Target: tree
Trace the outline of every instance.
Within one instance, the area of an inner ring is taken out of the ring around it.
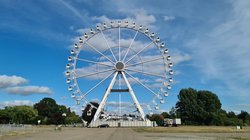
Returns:
[[[67,110],[65,106],[61,106],[57,104],[55,100],[51,98],[45,98],[40,101],[40,102],[35,104],[34,107],[36,109],[37,109],[39,117],[40,118],[42,119],[42,123],[45,124],[59,124],[63,123],[65,118],[61,115],[64,113],[66,113]]]
[[[230,118],[237,118],[237,115],[233,112],[231,111],[227,113],[227,117]]]
[[[34,121],[38,114],[37,111],[30,106],[15,106],[11,107],[5,107],[5,109],[4,110],[0,110],[0,123],[8,123],[25,124],[30,124],[34,123]]]
[[[165,118],[170,118],[170,116],[168,112],[162,112],[161,115]],[[149,117],[149,116],[148,115],[148,117]]]
[[[69,107],[67,110],[67,116],[65,120],[66,125],[67,124],[80,123],[81,123],[81,118],[77,115],[76,114],[76,113],[71,111]]]
[[[149,115],[149,120],[153,121],[157,121],[156,122],[158,126],[163,126],[164,124],[164,119],[163,115],[159,114],[154,114],[150,116]]]
[[[250,114],[249,116],[248,112],[244,111],[240,111],[242,112],[236,116],[244,122],[242,123],[249,124],[250,124]]]
[[[187,88],[189,89],[182,89],[179,94],[178,97],[179,101],[176,104],[176,111],[177,115],[181,117],[183,123],[190,124],[200,124],[211,125],[213,121],[215,114],[220,111],[221,107],[221,103],[217,95],[209,91],[201,90],[203,91],[198,91],[191,88]]]
[[[175,106],[174,108],[173,106],[169,112],[170,118],[174,119],[175,118],[177,117],[176,112]]]
[[[9,112],[5,109],[0,109],[0,124],[5,124],[10,123],[11,119],[11,117],[10,112]]]

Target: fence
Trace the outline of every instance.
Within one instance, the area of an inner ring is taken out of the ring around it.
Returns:
[[[152,127],[156,126],[156,123],[151,121],[94,121],[96,122],[92,122],[90,125],[90,127],[98,127],[98,126],[103,124],[107,124],[111,127]]]
[[[17,124],[19,125],[13,124],[0,124],[0,136],[2,136],[9,133],[14,132],[23,132],[30,131],[32,130],[32,126],[30,125],[25,125]]]

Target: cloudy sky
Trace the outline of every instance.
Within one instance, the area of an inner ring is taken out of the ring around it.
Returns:
[[[47,0],[36,1],[28,0],[18,0],[14,1],[2,0],[0,2],[0,76],[0,107],[8,105],[20,105],[24,104],[31,105],[46,97],[52,97],[59,103],[77,109],[78,107],[74,105],[74,100],[70,98],[70,94],[67,90],[64,73],[70,48],[74,43],[75,39],[83,33],[88,28],[94,28],[97,23],[107,22],[113,20],[124,20],[133,21],[139,24],[145,25],[162,37],[160,38],[167,43],[175,65],[174,69],[176,74],[174,77],[175,82],[165,104],[162,109],[168,110],[175,105],[180,89],[190,87],[200,90],[209,90],[218,95],[222,103],[223,109],[238,112],[242,110],[250,111],[250,76],[249,72],[250,68],[250,30],[249,26],[250,20],[250,2],[247,0],[219,0],[202,1],[194,0],[190,1],[184,0],[179,1],[171,0],[162,0],[154,1],[146,0],[142,1],[136,0],[127,1],[103,0],[59,0],[55,1]]]

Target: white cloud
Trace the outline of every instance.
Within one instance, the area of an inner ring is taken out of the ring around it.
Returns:
[[[28,100],[15,100],[11,101],[6,101],[0,102],[0,108],[1,108],[8,106],[18,106],[23,105],[32,106],[34,103],[32,101]]]
[[[170,21],[175,20],[175,17],[173,16],[164,16],[164,20],[166,21]]]
[[[207,79],[204,81],[214,80],[223,82],[226,86],[226,91],[230,91],[228,93],[234,96],[249,96],[249,90],[250,76],[249,72],[250,66],[250,56],[249,58],[250,51],[249,47],[250,41],[250,30],[249,26],[250,20],[250,1],[231,1],[233,8],[232,13],[228,19],[223,21],[212,29],[208,31],[201,33],[202,35],[198,34],[197,38],[191,40],[189,46],[193,54],[192,55],[195,64],[197,64],[197,68],[203,73],[202,79]]]
[[[135,22],[135,23],[143,25],[148,27],[152,29],[156,29],[157,28],[153,25],[156,21],[156,19],[154,15],[147,13],[147,11],[143,9],[137,9],[135,10],[131,9],[128,11],[119,11],[122,12],[129,14],[130,16],[127,17],[122,19],[111,19],[104,15],[100,16],[99,17],[95,16],[92,18],[95,22],[96,21],[103,23],[101,22],[119,21],[117,20],[126,21],[127,21],[131,23]]]
[[[106,106],[117,107],[121,106],[120,105],[120,103],[122,107],[136,108],[135,107],[131,102],[120,102],[114,101],[110,101],[106,103]]]
[[[191,56],[188,54],[181,54],[177,53],[179,54],[173,54],[172,58],[173,56],[173,60],[174,64],[178,64],[186,61],[190,61],[191,60]]]
[[[28,95],[35,94],[46,94],[48,95],[52,94],[52,90],[50,88],[41,86],[20,86],[18,87],[9,87],[5,89],[6,92],[10,94]]]
[[[13,75],[14,76],[0,75],[0,88],[5,88],[7,87],[20,85],[28,83],[28,80],[22,77]]]
[[[52,90],[47,87],[41,86],[21,86],[28,83],[28,80],[22,77],[13,75],[14,76],[0,75],[0,89],[1,89],[6,92],[10,94],[31,95],[29,94],[52,94]]]
[[[70,11],[81,20],[81,21],[86,22],[86,17],[74,7],[69,3],[65,2],[67,1],[61,0],[60,3],[62,4]]]

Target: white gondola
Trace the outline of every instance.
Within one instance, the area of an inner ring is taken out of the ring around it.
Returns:
[[[73,51],[72,49],[70,52],[71,55],[74,55],[75,53],[74,49]]]
[[[163,104],[165,102],[164,99],[160,99],[160,103]]]
[[[172,68],[173,67],[173,63],[172,62],[168,64],[169,68]]]
[[[142,30],[142,27],[144,26],[140,25],[139,28],[139,30]]]
[[[103,28],[106,29],[107,28],[107,24],[105,23],[103,23]]]
[[[153,33],[151,33],[150,37],[152,37],[152,39],[155,35],[154,31]]]
[[[159,110],[159,106],[157,104],[155,107],[156,110]]]
[[[167,48],[164,50],[164,54],[168,54],[168,50]]]
[[[132,28],[135,28],[136,26],[136,24],[134,22],[132,25]]]
[[[78,49],[79,48],[77,44],[75,44],[74,47],[76,49]]]
[[[168,93],[167,92],[163,92],[163,96],[166,97],[168,96]]]
[[[114,22],[112,20],[110,23],[111,27],[114,27]]]
[[[71,83],[71,81],[68,77],[68,79],[66,79],[66,83],[69,84]]]
[[[120,28],[121,25],[121,21],[118,21],[118,25]]]
[[[84,37],[87,38],[88,38],[88,37],[87,33],[84,33]]]
[[[173,70],[170,70],[169,73],[171,75],[173,75]]]
[[[67,63],[69,64],[66,64],[66,69],[70,69],[71,68],[71,64]]]
[[[101,29],[102,28],[98,25],[97,24],[96,28],[99,32]]]
[[[67,70],[65,74],[68,78],[70,76],[70,72],[68,71]]]
[[[167,88],[169,91],[171,89],[171,85],[168,85]]]
[[[145,33],[147,34],[149,31],[148,27],[147,29],[146,27]]]
[[[76,95],[75,94],[71,94],[72,99],[73,98],[76,98]]]
[[[169,82],[172,83],[173,82],[173,78],[169,78]]]
[[[69,62],[73,60],[71,56],[69,56],[68,59]]]
[[[81,38],[79,38],[79,43],[83,43],[83,39]]]
[[[156,42],[160,42],[160,38],[158,36],[156,39]]]
[[[92,34],[94,34],[95,33],[93,29],[91,27],[90,32]]]
[[[73,89],[72,85],[71,87],[70,85],[68,88],[68,91],[72,91]]]
[[[167,60],[170,61],[171,60],[171,56],[167,56]]]
[[[166,47],[165,46],[165,43],[163,41],[160,46],[162,48]]]
[[[77,106],[78,105],[80,105],[80,100],[78,98],[76,101]]]
[[[128,27],[128,21],[125,21],[125,26]]]

